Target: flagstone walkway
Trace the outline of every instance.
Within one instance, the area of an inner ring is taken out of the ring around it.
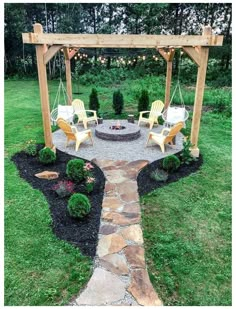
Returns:
[[[102,207],[102,211],[99,238],[95,260],[93,274],[87,285],[73,303],[75,305],[119,305],[128,306],[132,305],[153,306],[158,306],[162,304],[149,279],[145,261],[141,223],[141,218],[138,192],[136,179],[140,169],[144,167],[149,162],[145,160],[141,160],[130,162],[122,160],[118,161],[108,160],[93,160],[103,171],[106,177],[105,192]]]

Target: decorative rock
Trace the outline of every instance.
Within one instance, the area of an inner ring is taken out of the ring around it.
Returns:
[[[41,179],[45,179],[49,180],[56,179],[59,177],[59,173],[58,172],[50,171],[45,171],[35,174],[36,177]]]
[[[105,305],[115,301],[118,301],[123,299],[125,295],[126,290],[125,289],[125,284],[115,275],[107,271],[100,268],[96,268],[89,282],[88,283],[87,287],[76,300],[77,305]]]
[[[121,234],[125,240],[130,240],[136,242],[138,244],[143,244],[142,230],[141,229],[139,225],[133,225],[126,228],[124,228],[121,232]]]
[[[125,205],[123,209],[123,212],[132,213],[140,213],[141,210],[140,209],[139,203],[135,202],[134,203],[130,203]]]
[[[149,278],[147,271],[144,269],[140,269],[138,270],[133,270],[131,276],[131,284],[128,289],[128,290],[134,297],[140,305],[147,306],[160,306],[163,304],[154,290],[150,281]]]
[[[107,224],[105,224],[101,226],[99,232],[100,234],[107,235],[111,234],[116,232],[118,228],[119,227]]]
[[[100,257],[102,257],[108,254],[119,252],[121,250],[125,247],[126,247],[126,244],[122,236],[121,236],[114,233],[113,234],[107,235],[102,237],[99,241],[97,249],[97,255]]]
[[[124,250],[126,258],[131,268],[145,268],[145,261],[144,254],[144,250],[142,247],[138,246],[129,246]]]
[[[102,208],[106,208],[111,209],[114,211],[114,210],[118,210],[120,209],[121,211],[124,204],[124,202],[123,202],[117,197],[105,197],[102,204]]]
[[[107,255],[100,259],[100,265],[110,271],[119,275],[127,275],[129,271],[127,266],[126,263],[124,256],[117,254],[109,254],[111,255]]]
[[[109,212],[105,212],[102,216],[103,219],[110,222],[114,224],[121,225],[129,225],[134,224],[140,222],[140,214],[132,213],[126,213],[122,212],[122,213]]]

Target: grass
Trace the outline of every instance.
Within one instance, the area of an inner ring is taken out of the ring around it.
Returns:
[[[142,218],[144,232],[146,255],[151,280],[166,305],[231,305],[231,299],[231,119],[218,114],[206,113],[202,119],[199,146],[204,157],[204,163],[200,171],[175,183],[169,185],[144,197]],[[43,142],[42,120],[38,87],[37,81],[6,81],[5,86],[5,281],[5,305],[64,305],[86,283],[91,273],[91,260],[82,256],[79,250],[55,238],[51,230],[51,221],[47,203],[43,195],[32,188],[20,178],[15,166],[10,160],[11,155],[23,148],[25,141],[35,138],[38,143]],[[115,117],[112,108],[112,91],[120,88],[125,98],[125,112],[122,117],[129,113],[135,113],[137,108],[137,96],[142,87],[150,88],[150,102],[157,98],[164,99],[164,79],[147,77],[139,81],[127,80],[120,84],[113,83],[109,87],[97,86],[102,113],[107,113],[105,117]],[[225,98],[225,104],[230,105],[231,92],[226,89],[207,89],[206,94],[214,105],[216,92]],[[92,86],[81,85],[79,90],[83,94],[74,96],[83,99],[87,107]],[[50,101],[52,105],[58,86],[58,81],[49,81]],[[194,90],[187,88],[185,94],[192,98]]]
[[[231,119],[208,113],[203,116],[202,121],[199,147],[204,157],[204,163],[200,171],[192,175],[153,192],[142,198],[142,220],[144,235],[145,252],[151,281],[165,305],[186,305],[190,306],[231,305]]]
[[[52,232],[51,225],[51,218],[46,200],[41,192],[33,190],[31,186],[21,179],[15,166],[10,159],[12,154],[23,149],[24,142],[30,139],[35,139],[39,142],[43,142],[43,135],[39,96],[36,82],[30,81],[6,82],[5,87],[5,305],[13,306],[61,305],[66,304],[87,282],[91,274],[91,259],[83,256],[79,250],[64,242],[57,239]]]

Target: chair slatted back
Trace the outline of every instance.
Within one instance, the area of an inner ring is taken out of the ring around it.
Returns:
[[[166,137],[164,142],[165,144],[171,142],[173,139],[184,126],[184,123],[183,122],[179,122],[173,126]]]
[[[76,139],[75,136],[74,132],[72,130],[71,126],[62,118],[58,118],[57,121],[57,123],[61,130],[64,132],[68,139],[74,140]]]
[[[159,116],[162,111],[164,107],[164,103],[160,100],[157,100],[153,102],[151,108],[150,115],[149,113],[149,118],[154,119],[155,119]]]
[[[87,118],[86,112],[85,110],[84,103],[83,101],[79,99],[75,99],[74,101],[73,99],[72,105],[74,108],[76,114],[78,114],[78,116],[82,119]]]

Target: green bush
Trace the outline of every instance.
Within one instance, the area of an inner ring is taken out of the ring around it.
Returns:
[[[176,171],[179,167],[181,163],[179,158],[175,155],[171,155],[164,158],[163,163],[163,169],[169,172],[172,172]]]
[[[31,140],[27,141],[25,145],[24,150],[29,156],[36,156],[37,152],[37,148],[36,141],[34,140]]]
[[[93,110],[98,111],[100,106],[97,94],[97,90],[94,88],[93,87],[90,95],[89,98],[89,106],[90,110]]]
[[[113,96],[113,108],[115,112],[115,114],[120,115],[122,112],[124,104],[123,94],[119,91],[121,90],[116,90],[118,91],[114,91]]]
[[[56,161],[56,155],[50,148],[46,147],[42,149],[39,152],[39,161],[44,164],[46,165],[52,163]]]
[[[145,111],[149,110],[149,96],[148,91],[143,89],[141,92],[141,94],[138,101],[138,112]]]
[[[183,143],[183,148],[180,154],[181,162],[181,164],[188,164],[192,162],[192,161],[196,161],[197,160],[196,158],[192,156],[191,151],[190,149],[193,145],[190,140],[188,140]]]
[[[68,177],[72,180],[76,182],[80,182],[84,180],[86,175],[85,168],[85,164],[83,160],[81,159],[72,159],[74,160],[70,160],[67,164],[66,171]]]
[[[74,217],[75,218],[82,218],[87,215],[90,211],[91,209],[91,205],[89,200],[86,195],[78,193],[76,193],[71,196],[68,202],[68,204],[67,208],[69,212],[70,216]]]

